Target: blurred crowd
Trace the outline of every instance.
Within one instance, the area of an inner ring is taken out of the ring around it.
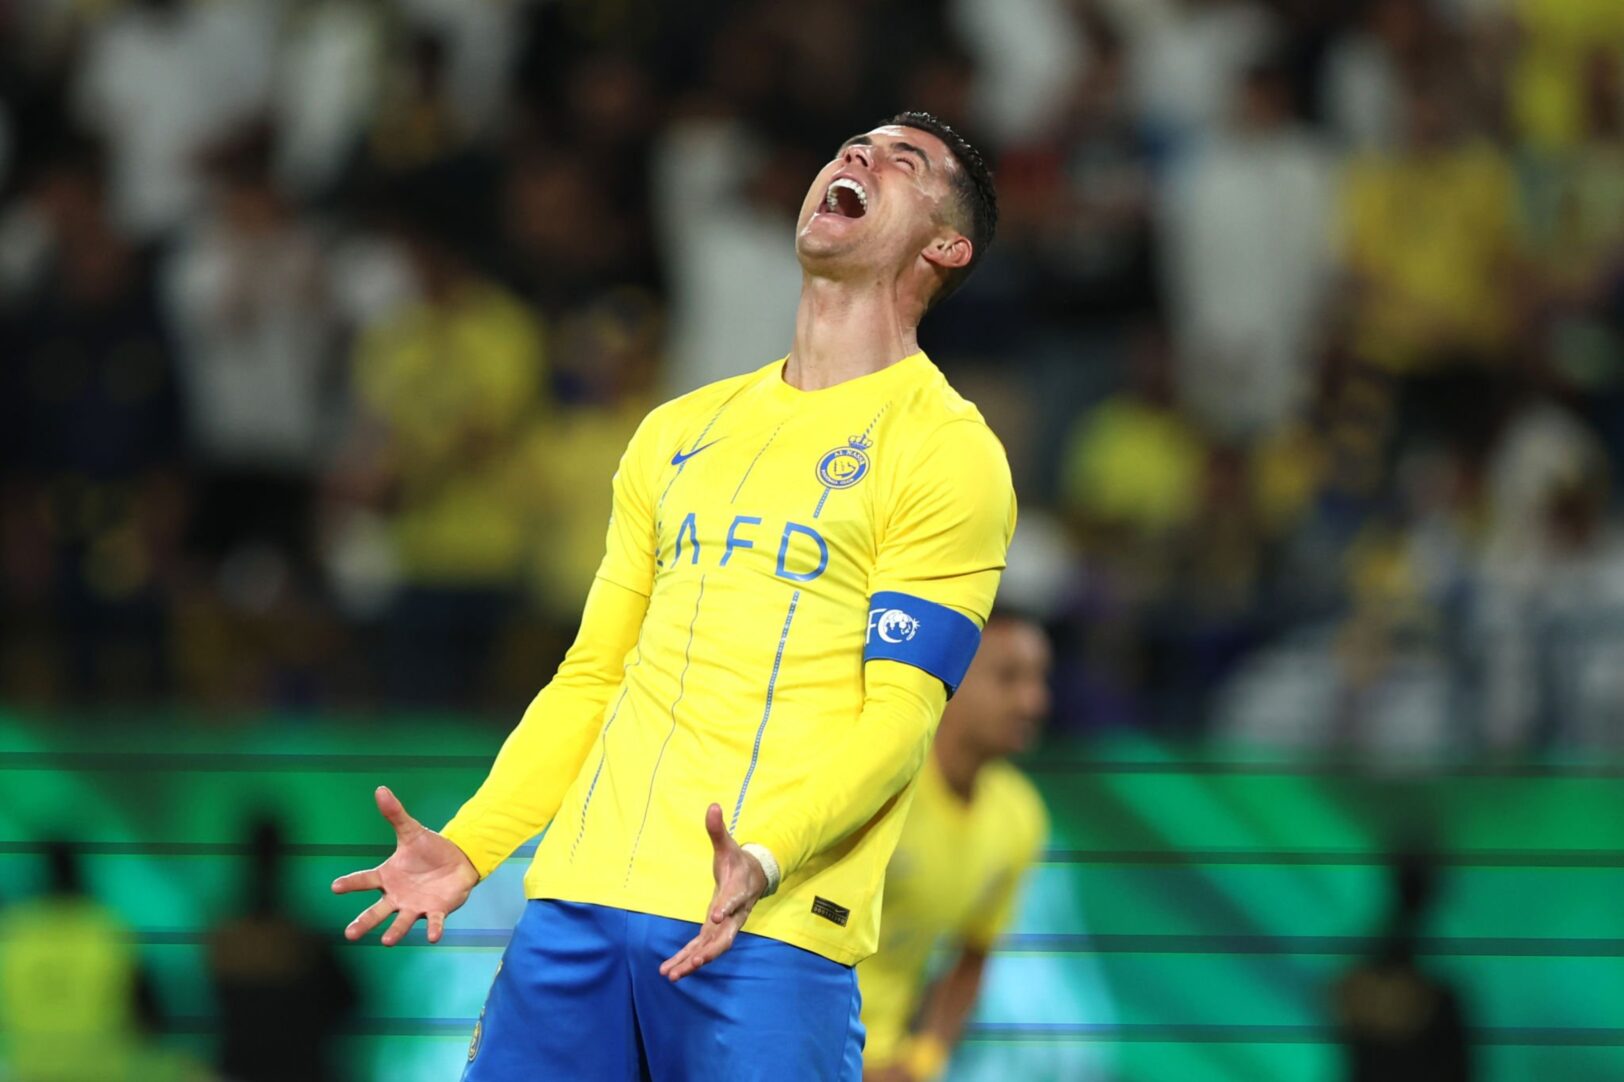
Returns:
[[[169,934],[170,944],[201,947],[186,957],[200,972],[186,975],[205,988],[214,1011],[206,1017],[178,1018],[165,1010],[151,951],[165,935],[132,930],[117,904],[93,891],[80,851],[66,841],[42,844],[46,874],[33,896],[1,898],[0,917],[0,1077],[10,1082],[332,1082],[353,1076],[339,1066],[338,1043],[361,1006],[357,983],[339,955],[339,939],[306,926],[295,913],[285,878],[287,849],[280,824],[270,817],[250,823],[237,908],[205,930]],[[205,1048],[186,1048],[178,1036],[208,1037]],[[171,966],[169,984],[179,983]]]
[[[922,343],[1006,441],[1023,506],[1003,598],[1049,621],[1059,642],[1056,729],[1097,732],[1123,726],[1406,756],[1624,741],[1624,8],[1617,0],[789,0],[678,5],[641,0],[24,0],[0,8],[0,604],[0,698],[18,704],[186,702],[225,709],[406,706],[512,711],[545,679],[564,648],[601,548],[611,474],[628,434],[651,404],[787,351],[799,276],[790,240],[805,185],[841,140],[901,108],[931,110],[960,127],[994,160],[1003,208],[1000,238],[976,277],[923,327]]]

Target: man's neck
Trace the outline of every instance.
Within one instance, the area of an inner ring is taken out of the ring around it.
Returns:
[[[804,281],[797,312],[795,337],[784,375],[787,383],[801,390],[818,390],[875,372],[917,352],[916,322],[906,317],[889,283],[837,281],[808,275]]]
[[[944,719],[932,748],[939,771],[949,790],[963,802],[969,803],[973,798],[976,779],[981,769],[992,759],[960,734],[957,727]]]

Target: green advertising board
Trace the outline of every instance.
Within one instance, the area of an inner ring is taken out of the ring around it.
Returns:
[[[1050,846],[1027,886],[1016,923],[991,962],[985,993],[950,1077],[960,1082],[1013,1078],[1201,1082],[1310,1082],[1340,1075],[1327,995],[1334,979],[1368,952],[1386,906],[1384,847],[1389,839],[1425,828],[1442,853],[1441,897],[1421,943],[1425,967],[1456,985],[1468,1007],[1480,1077],[1490,1082],[1624,1078],[1624,768],[1593,762],[1457,765],[1412,774],[1374,773],[1336,763],[1181,749],[1137,738],[1050,747],[1025,762],[1053,814]],[[230,727],[189,718],[107,718],[93,725],[0,713],[0,906],[39,890],[44,840],[64,837],[80,847],[90,889],[128,921],[178,1043],[206,1059],[215,1022],[202,947],[205,930],[240,907],[248,820],[269,811],[287,825],[291,906],[304,921],[337,934],[362,903],[330,894],[333,877],[386,856],[389,834],[372,807],[371,788],[387,782],[425,823],[441,823],[478,783],[503,733],[455,716],[392,723],[386,746],[380,725],[351,719],[286,718]],[[368,943],[341,947],[362,988],[364,1008],[346,1041],[352,1079],[394,1082],[454,1079],[502,947],[522,905],[522,855],[501,868],[452,921],[446,942],[431,948],[417,935],[393,950]]]

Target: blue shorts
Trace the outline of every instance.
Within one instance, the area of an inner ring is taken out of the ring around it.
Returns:
[[[856,970],[800,948],[745,932],[720,958],[674,984],[659,973],[659,965],[697,934],[698,924],[601,906],[548,900],[529,901],[501,963],[471,1044],[465,1082],[861,1082],[863,1034]]]

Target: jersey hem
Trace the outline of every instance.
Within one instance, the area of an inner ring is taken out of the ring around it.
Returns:
[[[532,885],[527,877],[525,893],[528,900],[552,900],[595,905],[699,924],[692,913],[675,912],[674,908],[650,897],[627,893],[612,901],[589,891],[548,890]],[[855,950],[848,946],[836,944],[802,933],[771,928],[748,927],[748,921],[743,931],[805,950],[845,966],[854,966],[871,955],[873,951]]]

